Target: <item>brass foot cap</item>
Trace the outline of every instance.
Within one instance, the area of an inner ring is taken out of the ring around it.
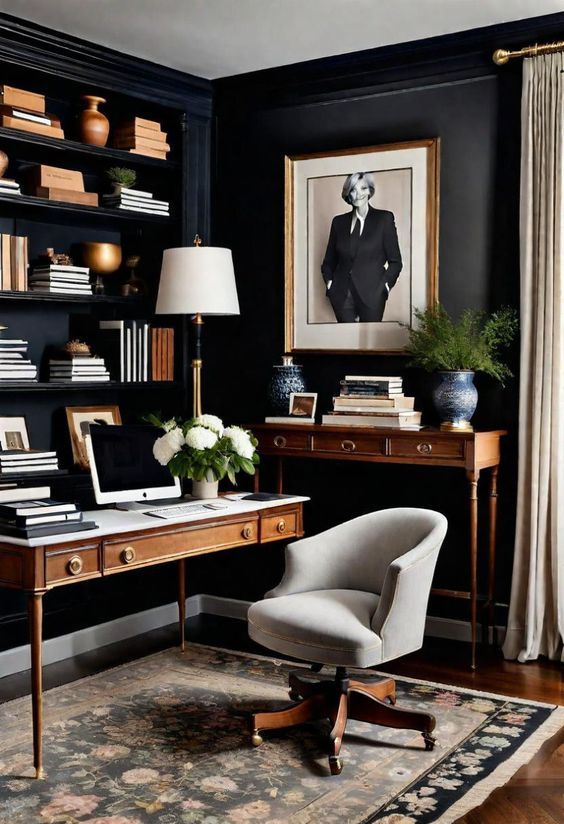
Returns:
[[[342,771],[342,763],[339,757],[331,756],[330,755],[329,760],[330,771],[332,775],[339,775]]]
[[[36,768],[36,774],[35,778],[38,779],[44,779],[45,777],[45,773],[43,767],[38,767],[40,768]]]
[[[251,741],[253,746],[257,747],[261,745],[263,743],[263,739],[260,735],[256,729],[252,734]]]

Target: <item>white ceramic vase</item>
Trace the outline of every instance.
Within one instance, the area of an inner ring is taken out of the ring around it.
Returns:
[[[192,496],[197,499],[212,499],[218,497],[218,486],[219,482],[216,480],[207,480],[198,481],[194,479],[192,481]]]

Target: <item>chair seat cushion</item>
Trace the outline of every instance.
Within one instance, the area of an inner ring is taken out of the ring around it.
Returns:
[[[371,621],[379,601],[379,596],[373,593],[353,590],[334,589],[311,591],[266,599],[252,605],[248,613],[248,625],[250,637],[267,648],[306,661],[338,666],[369,667],[381,661],[382,645],[381,639],[371,628]]]

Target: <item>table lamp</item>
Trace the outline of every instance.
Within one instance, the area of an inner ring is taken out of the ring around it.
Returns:
[[[193,381],[193,416],[202,415],[201,398],[201,380],[202,358],[201,333],[204,315],[239,315],[239,308],[231,250],[224,248],[202,246],[200,238],[196,235],[193,246],[173,248],[164,250],[156,308],[156,314],[177,314],[192,315],[195,338],[195,356],[191,361]]]

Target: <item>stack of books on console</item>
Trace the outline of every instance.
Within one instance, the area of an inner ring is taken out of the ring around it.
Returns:
[[[5,178],[0,178],[0,194],[16,195],[20,195],[21,191],[20,184],[14,180]]]
[[[96,523],[89,521],[84,521],[82,513],[76,504],[60,502],[48,498],[0,504],[0,534],[27,539],[57,534],[72,533],[97,527]]]
[[[92,296],[92,287],[90,283],[89,268],[63,264],[47,264],[35,266],[28,280],[28,287],[30,291],[39,292],[50,294]]]
[[[121,210],[134,211],[149,214],[156,214],[166,216],[170,215],[169,205],[168,201],[154,199],[153,193],[131,189],[122,188],[119,193],[102,195],[102,201],[104,206]]]
[[[0,126],[17,129],[36,134],[61,139],[65,137],[62,129],[60,119],[56,116],[45,112],[45,96],[40,94],[2,84],[0,88]]]
[[[74,356],[67,358],[51,358],[49,361],[49,379],[51,382],[74,383],[97,383],[108,382],[110,379],[110,375],[103,357]]]
[[[37,380],[37,368],[27,357],[28,341],[21,339],[5,339],[0,337],[0,383],[11,382],[15,381],[20,382],[32,382]]]
[[[113,131],[113,147],[126,150],[133,154],[143,155],[155,158],[166,160],[170,147],[166,140],[168,135],[162,130],[159,122],[138,117],[134,117]]]
[[[403,382],[401,377],[347,375],[341,382],[341,388],[339,396],[333,398],[333,411],[322,416],[322,424],[347,427],[353,426],[362,427],[375,427],[417,430],[421,428],[421,412],[414,411],[414,398],[403,394]]]
[[[12,475],[21,473],[44,472],[58,471],[59,468],[58,463],[57,453],[53,451],[44,451],[36,449],[16,449],[12,450],[4,450],[0,451],[0,475]]]

